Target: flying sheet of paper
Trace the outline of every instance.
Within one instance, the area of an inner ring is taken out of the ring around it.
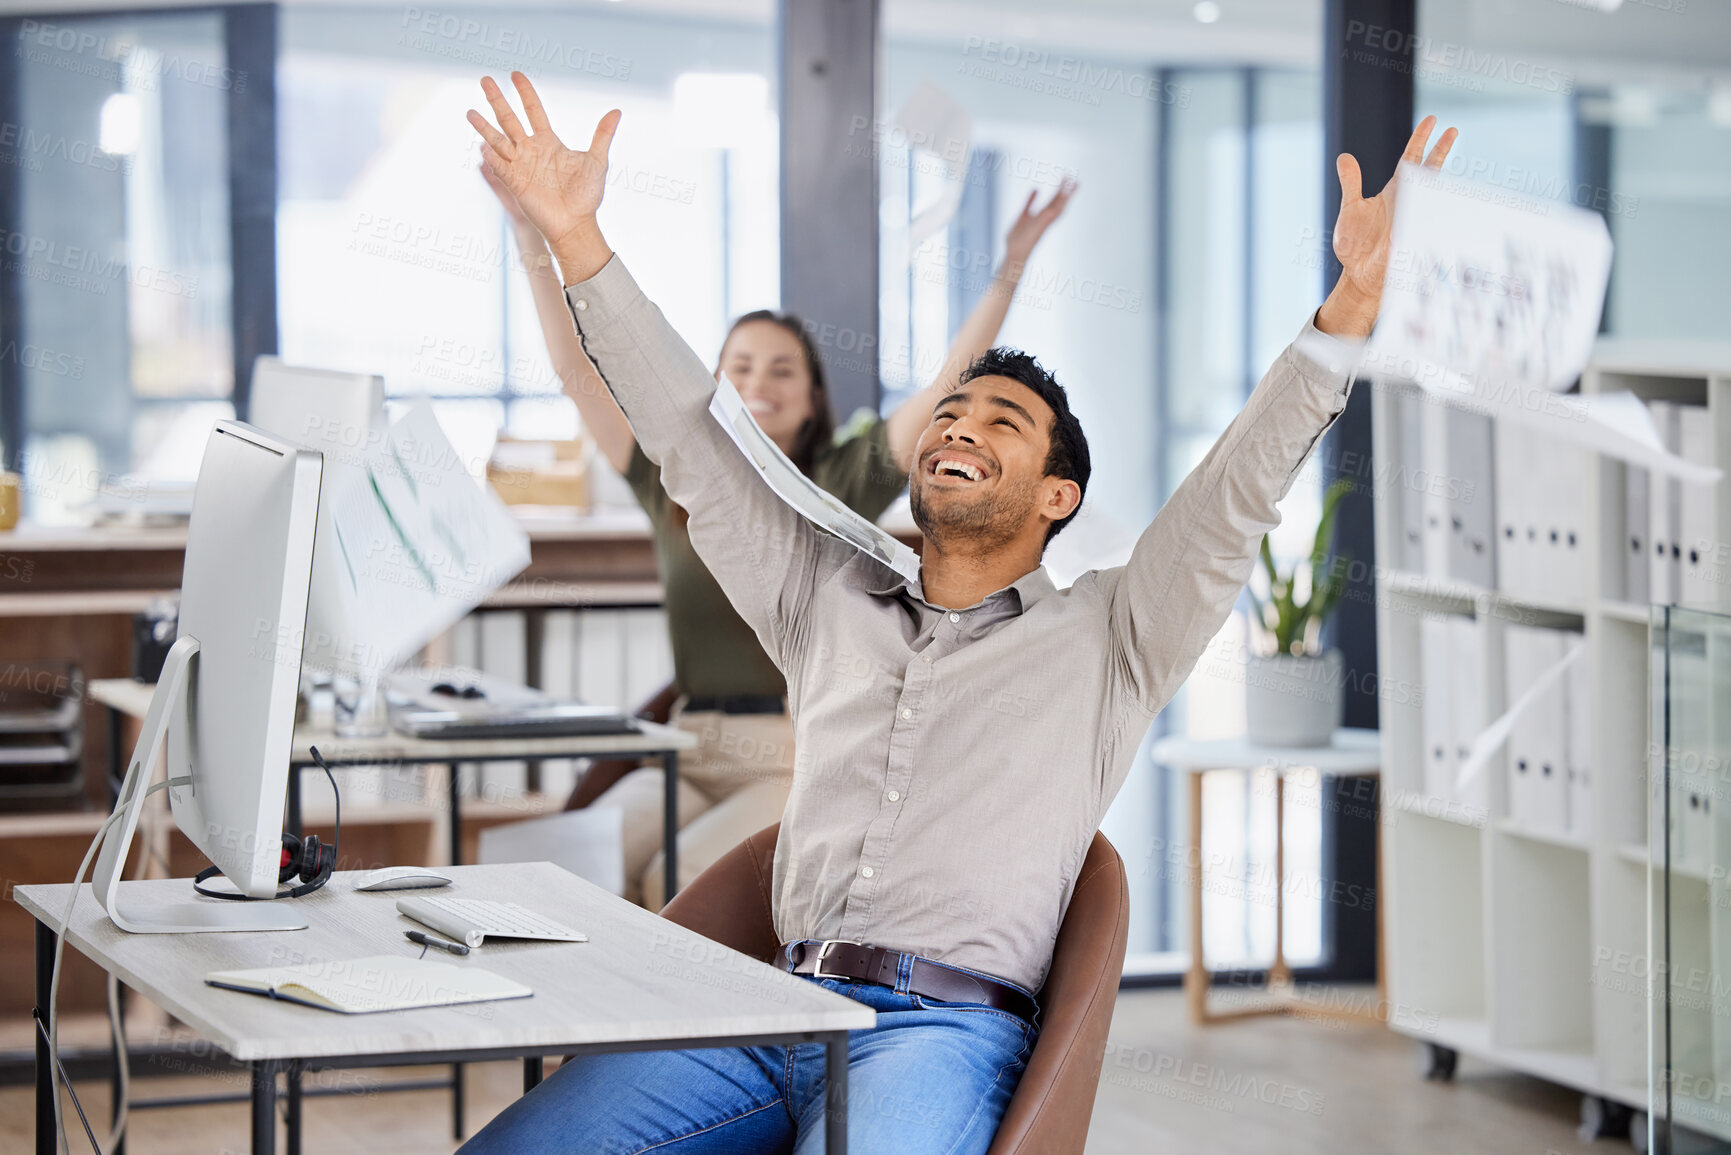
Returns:
[[[380,445],[367,450],[333,476],[322,497],[330,506],[335,550],[325,550],[331,564],[316,576],[309,602],[305,662],[315,667],[374,679],[460,619],[480,601],[527,566],[530,557],[528,539],[499,497],[474,479],[443,434],[429,402],[419,400],[389,428]]]
[[[921,82],[896,115],[895,126],[906,136],[910,152],[910,166],[916,163],[915,153],[926,152],[936,157],[942,168],[942,183],[936,196],[917,208],[910,206],[911,219],[908,234],[908,248],[910,259],[923,242],[949,223],[962,202],[971,153],[971,118],[965,109],[929,80]]]
[[[1629,394],[1565,395],[1592,355],[1609,275],[1613,244],[1600,216],[1575,206],[1476,184],[1407,163],[1400,170],[1388,269],[1376,327],[1362,352],[1358,371],[1381,379],[1410,381],[1452,404],[1546,432],[1571,443],[1696,485],[1716,482],[1722,471],[1693,463],[1663,448],[1642,403]]]
[[[800,471],[759,427],[731,382],[723,375],[709,407],[713,415],[767,483],[783,501],[817,527],[869,554],[911,581],[919,581],[919,557],[913,550],[826,492]]]
[[[1590,211],[1403,163],[1399,172],[1388,267],[1377,323],[1366,350],[1366,366],[1380,375],[1425,383],[1453,373],[1478,388],[1513,385],[1562,391],[1576,381],[1592,353],[1609,274],[1613,246],[1602,217]]]

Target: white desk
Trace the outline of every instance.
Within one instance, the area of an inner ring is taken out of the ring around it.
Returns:
[[[329,766],[438,763],[448,767],[447,783],[451,863],[461,860],[461,815],[457,763],[562,758],[639,756],[660,758],[665,768],[664,817],[664,848],[669,899],[677,885],[677,753],[696,747],[698,739],[686,730],[640,721],[638,733],[497,739],[435,740],[415,738],[392,731],[375,738],[338,738],[330,729],[299,725],[294,732],[290,761],[291,771],[315,766],[309,749],[315,745]],[[122,781],[125,757],[119,733],[119,717],[143,718],[155,689],[154,684],[128,679],[96,679],[89,684],[89,697],[111,709],[111,785]],[[301,828],[300,774],[290,773],[287,804],[288,828],[298,834]]]
[[[1290,1001],[1294,983],[1283,950],[1284,840],[1284,794],[1287,775],[1302,770],[1328,776],[1373,775],[1380,772],[1380,734],[1375,730],[1343,729],[1336,731],[1329,746],[1305,748],[1262,747],[1251,744],[1246,737],[1206,740],[1175,737],[1158,740],[1151,748],[1151,760],[1189,774],[1189,849],[1195,863],[1190,867],[1191,911],[1191,961],[1183,981],[1192,1020],[1198,1024],[1298,1009],[1330,1017],[1366,1018],[1379,1023],[1384,1021],[1380,855],[1376,907],[1378,946],[1377,972],[1378,1000],[1370,1015],[1347,1009],[1305,1008]],[[1277,999],[1267,1005],[1226,1011],[1210,1011],[1207,1000],[1213,977],[1205,963],[1203,945],[1203,773],[1216,769],[1272,769],[1276,776],[1275,862],[1276,894],[1275,958],[1268,972],[1267,987]]]
[[[211,970],[420,952],[403,934],[420,926],[394,910],[401,893],[355,893],[350,872],[337,873],[324,889],[294,902],[311,924],[306,931],[130,936],[113,927],[84,886],[66,935],[67,943],[252,1069],[252,1150],[257,1155],[274,1152],[278,1073],[289,1073],[288,1113],[292,1150],[300,1132],[299,1073],[308,1070],[525,1058],[525,1090],[539,1082],[541,1058],[551,1054],[822,1042],[828,1046],[827,1147],[832,1154],[845,1151],[847,1031],[872,1028],[874,1011],[679,927],[547,863],[455,867],[455,885],[436,894],[513,900],[590,935],[585,943],[488,943],[464,959],[433,953],[437,961],[482,966],[532,987],[534,997],[463,1006],[348,1016],[207,986],[201,980]],[[36,1003],[45,1012],[55,933],[70,888],[60,884],[17,887],[16,899],[36,920]],[[45,1042],[38,1032],[36,1065],[36,1153],[56,1153]],[[189,879],[122,882],[128,901],[193,901]]]

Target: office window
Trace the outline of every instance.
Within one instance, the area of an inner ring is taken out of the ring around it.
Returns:
[[[578,421],[550,366],[507,218],[478,173],[479,143],[463,111],[486,106],[477,78],[490,74],[510,93],[509,72],[518,67],[532,78],[562,139],[582,147],[607,109],[623,109],[602,212],[602,226],[637,278],[705,361],[715,358],[732,315],[778,303],[777,128],[770,101],[771,45],[768,26],[545,10],[285,8],[279,83],[282,173],[278,231],[283,356],[293,362],[384,374],[390,396],[431,395],[458,452],[477,469],[498,428],[520,436],[572,436]]]
[[[1432,46],[1417,70],[1417,107],[1459,125],[1463,135],[1447,167],[1467,178],[1598,211],[1604,215],[1616,247],[1602,333],[1612,341],[1723,342],[1731,298],[1731,91],[1711,47],[1726,43],[1726,12],[1718,7],[1625,5],[1611,13],[1550,5],[1514,5],[1506,20],[1467,23],[1456,5],[1427,0],[1419,5],[1420,35]]]
[[[247,80],[226,67],[221,16],[212,11],[23,20],[10,50],[18,77],[16,116],[2,145],[18,186],[18,219],[6,223],[6,275],[18,278],[23,315],[10,352],[21,388],[24,436],[21,460],[28,515],[48,522],[69,519],[104,486],[133,471],[160,480],[188,480],[184,457],[216,417],[231,415],[232,360],[226,103],[229,91]]]
[[[1170,75],[1191,100],[1168,109],[1163,153],[1165,262],[1160,451],[1162,498],[1169,495],[1214,443],[1279,352],[1293,339],[1322,299],[1320,244],[1323,184],[1320,77],[1316,72],[1278,69],[1185,68]],[[1268,775],[1219,770],[1205,776],[1206,956],[1213,967],[1265,965],[1274,952],[1274,782]],[[1296,967],[1326,965],[1322,812],[1316,780],[1301,775],[1287,784],[1285,957]],[[1258,642],[1245,613],[1231,616],[1162,720],[1166,732],[1207,739],[1242,734],[1245,724],[1243,655]],[[1272,535],[1272,550],[1282,566],[1308,554],[1319,510],[1320,474],[1313,462],[1282,504],[1282,524]],[[1182,893],[1183,871],[1167,871],[1174,876],[1155,897],[1163,950],[1188,949],[1188,894]],[[1184,777],[1150,766],[1164,839],[1182,839],[1189,791]]]

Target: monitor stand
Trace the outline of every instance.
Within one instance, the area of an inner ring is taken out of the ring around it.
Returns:
[[[168,653],[101,848],[91,883],[96,898],[116,927],[130,933],[179,933],[293,930],[305,929],[309,924],[290,907],[270,902],[139,903],[136,895],[123,907],[119,891],[126,861],[167,731],[168,721],[188,689],[190,665],[199,648],[196,639],[182,635]]]

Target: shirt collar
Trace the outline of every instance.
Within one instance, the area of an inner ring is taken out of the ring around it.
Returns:
[[[983,599],[980,604],[1006,592],[1013,592],[1017,597],[1022,612],[1026,612],[1056,589],[1044,566],[1039,566],[1008,586]],[[875,596],[895,596],[905,591],[926,605],[932,605],[925,600],[921,583],[904,577],[893,571],[887,571],[883,582],[866,587],[866,592]]]

